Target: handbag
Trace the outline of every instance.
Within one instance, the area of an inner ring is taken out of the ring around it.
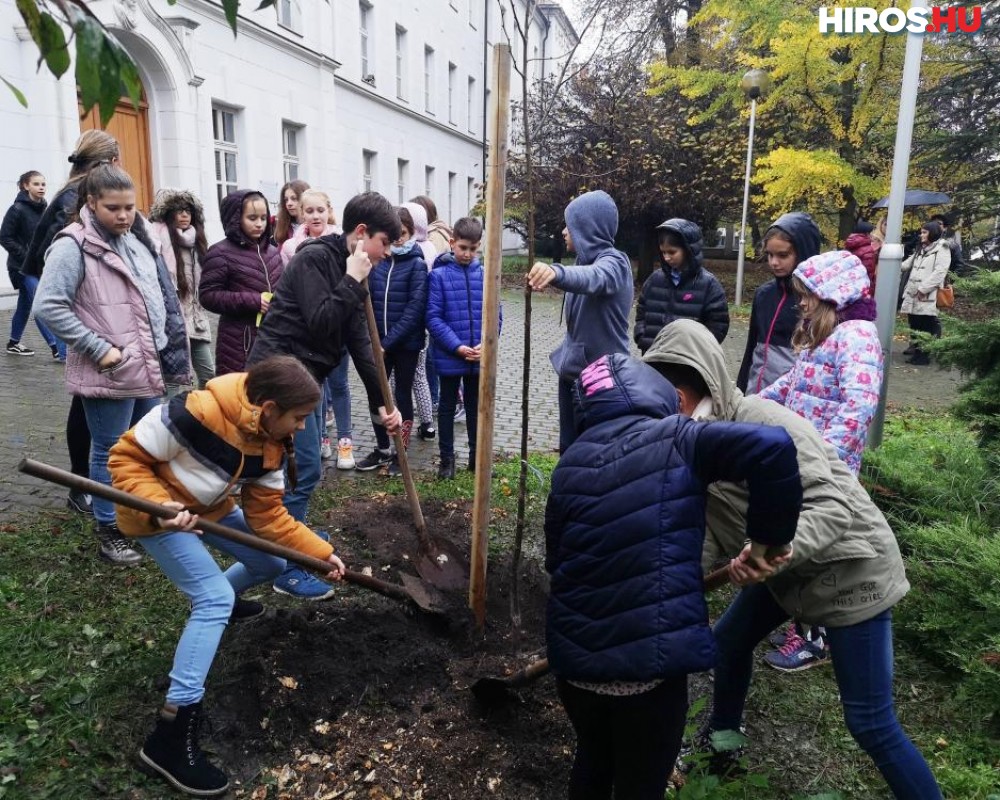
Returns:
[[[938,309],[945,310],[952,309],[955,301],[953,286],[945,284],[937,289],[935,302]]]

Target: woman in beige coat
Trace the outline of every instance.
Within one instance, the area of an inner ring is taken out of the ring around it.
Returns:
[[[951,264],[951,254],[947,243],[942,237],[943,230],[939,222],[929,221],[920,228],[920,244],[911,256],[902,262],[902,270],[910,273],[904,289],[900,310],[908,315],[908,321],[911,331],[930,333],[937,339],[942,334],[936,302],[937,291],[944,283]],[[929,355],[912,341],[910,347],[903,353],[910,356],[906,363],[917,365],[926,365],[930,363]]]

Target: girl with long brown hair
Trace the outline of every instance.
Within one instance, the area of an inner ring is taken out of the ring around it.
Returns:
[[[301,180],[295,180],[285,183],[281,188],[278,212],[276,218],[274,230],[274,241],[279,248],[294,235],[302,223],[301,202],[301,195],[310,188],[309,184]]]

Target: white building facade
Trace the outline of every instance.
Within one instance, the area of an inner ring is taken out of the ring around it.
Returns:
[[[222,238],[217,199],[237,187],[260,189],[276,208],[281,184],[297,177],[330,194],[337,215],[351,196],[365,190],[379,191],[395,203],[423,193],[433,197],[441,217],[452,222],[476,204],[483,176],[493,44],[507,41],[513,30],[510,7],[502,14],[499,0],[279,0],[276,7],[256,12],[245,2],[234,38],[220,3],[203,0],[97,0],[89,5],[136,61],[143,83],[143,104],[138,111],[123,103],[107,128],[122,142],[124,166],[140,184],[139,205],[144,209],[160,187],[193,189],[205,201],[209,242]],[[82,129],[99,125],[93,113],[81,121],[72,69],[58,82],[44,69],[36,72],[37,50],[21,22],[14,0],[0,2],[0,74],[24,92],[30,105],[23,109],[5,87],[0,87],[0,176],[7,191],[0,196],[5,211],[16,195],[16,176],[34,168],[47,176],[51,198],[68,176],[67,157]],[[556,3],[537,4],[529,42],[541,76],[556,69],[577,35]],[[0,288],[10,289],[5,270],[0,270]]]

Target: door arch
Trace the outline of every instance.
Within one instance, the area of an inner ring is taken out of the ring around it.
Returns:
[[[142,88],[138,109],[127,95],[119,99],[114,114],[105,126],[101,126],[99,110],[96,106],[86,113],[80,105],[81,132],[93,129],[101,129],[114,136],[119,143],[122,166],[131,176],[136,186],[136,207],[144,214],[148,214],[154,195],[154,187],[152,177],[152,157],[150,137],[149,107],[144,86]]]

